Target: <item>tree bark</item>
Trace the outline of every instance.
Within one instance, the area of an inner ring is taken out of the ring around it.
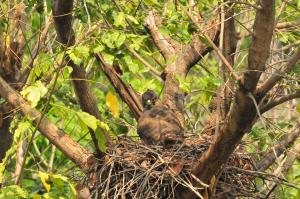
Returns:
[[[74,63],[67,55],[65,60],[73,69],[72,74],[71,72],[72,81],[75,91],[77,97],[82,110],[94,116],[98,119],[100,119],[100,113],[97,104],[95,96],[93,95],[88,82],[86,72],[83,66],[79,66]],[[73,4],[73,0],[53,0],[52,8],[55,27],[58,37],[59,41],[67,47],[75,45],[75,36],[74,31],[72,27],[72,22],[73,18],[72,16]],[[97,155],[103,156],[104,154],[100,150],[98,146],[98,141],[96,138],[95,133],[92,129],[88,129],[92,138],[96,151]],[[111,139],[108,132],[104,131],[105,136],[108,146],[111,141]]]
[[[226,162],[242,138],[244,134],[250,130],[257,114],[253,100],[251,97],[252,93],[255,89],[261,73],[265,68],[266,61],[268,57],[273,32],[273,28],[275,12],[275,0],[262,0],[261,3],[262,8],[257,12],[254,24],[254,31],[255,35],[253,36],[249,51],[248,67],[249,71],[244,73],[240,81],[234,97],[234,102],[226,118],[223,126],[221,127],[219,135],[215,137],[215,141],[203,155],[202,155],[193,168],[192,171],[197,177],[205,183],[210,183],[212,177],[217,176],[224,163]]]
[[[0,108],[0,145],[0,164],[5,156],[6,152],[10,147],[12,143],[13,139],[13,135],[9,130],[9,128],[11,123],[12,117],[8,115],[10,114],[5,114],[6,111],[1,108],[1,105]]]

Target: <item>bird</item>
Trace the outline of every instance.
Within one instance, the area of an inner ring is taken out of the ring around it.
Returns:
[[[148,89],[142,96],[142,103],[144,110],[142,114],[138,120],[137,131],[138,135],[145,144],[150,145],[158,145],[169,146],[174,144],[183,142],[184,136],[184,128],[182,127],[180,122],[173,111],[171,110],[159,100],[158,96],[156,95],[154,91]]]

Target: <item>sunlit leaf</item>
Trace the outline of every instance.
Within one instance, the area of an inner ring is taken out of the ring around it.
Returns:
[[[47,192],[49,192],[51,188],[51,186],[48,182],[49,176],[48,174],[40,171],[38,174],[40,178],[43,185]]]
[[[29,196],[28,192],[20,187],[21,186],[15,185],[9,185],[11,186],[2,187],[0,190],[0,198],[6,199],[21,198],[29,198]]]
[[[138,20],[134,17],[130,15],[126,15],[127,19],[128,19],[135,24],[139,24]]]
[[[35,83],[27,87],[23,90],[22,89],[21,93],[29,102],[33,107],[36,107],[41,98],[47,93],[47,88],[43,85],[41,81],[36,81]]]
[[[67,52],[69,55],[71,59],[74,63],[78,65],[80,64],[89,57],[89,48],[86,46],[77,46],[77,47],[69,49]]]
[[[76,112],[77,117],[88,127],[94,130],[95,131],[97,127],[97,120],[95,116],[88,114],[90,113],[82,112]]]
[[[115,41],[116,48],[117,46],[118,48],[123,44],[126,39],[126,35],[124,34],[123,34],[119,35],[119,36]]]
[[[110,112],[112,112],[112,114],[116,117],[120,116],[119,115],[119,103],[118,99],[113,93],[109,92],[108,93],[106,96],[106,103]]]
[[[114,17],[114,25],[117,27],[121,27],[125,28],[126,26],[125,14],[122,12],[118,12]]]

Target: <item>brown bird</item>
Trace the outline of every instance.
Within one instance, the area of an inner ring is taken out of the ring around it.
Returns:
[[[161,144],[162,145],[171,145],[178,142],[183,142],[184,130],[176,116],[173,111],[172,111],[160,102],[160,101],[156,95],[152,90],[147,90],[142,96],[142,102],[144,109],[143,113],[139,119],[137,129],[138,134],[144,143],[151,145]]]

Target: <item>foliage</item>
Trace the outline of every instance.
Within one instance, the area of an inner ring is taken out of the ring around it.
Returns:
[[[121,79],[141,94],[150,88],[160,95],[164,85],[161,80],[153,75],[153,67],[161,73],[168,64],[154,45],[143,25],[149,10],[155,9],[161,17],[160,31],[165,35],[173,39],[181,45],[188,44],[197,29],[180,7],[171,1],[145,0],[118,1],[98,0],[75,1],[73,26],[76,34],[76,44],[62,52],[61,47],[55,40],[55,31],[52,25],[47,35],[46,44],[39,52],[32,65],[28,66],[34,46],[40,41],[40,35],[45,25],[51,17],[51,0],[25,0],[25,25],[23,32],[19,29],[18,34],[24,34],[26,44],[24,48],[25,53],[22,59],[22,68],[32,67],[27,83],[21,93],[28,101],[54,123],[82,145],[93,151],[93,145],[88,133],[89,128],[95,130],[100,150],[105,151],[106,147],[106,141],[104,137],[104,129],[112,135],[125,134],[136,136],[136,124],[132,114],[121,100],[96,62],[93,55],[99,52],[108,64],[118,63],[122,72]],[[74,184],[70,178],[75,175],[79,176],[81,172],[73,169],[74,165],[57,150],[52,147],[51,143],[38,132],[33,139],[33,143],[28,147],[28,157],[24,167],[24,176],[21,185],[15,185],[10,174],[14,172],[16,164],[16,151],[19,143],[24,139],[29,141],[35,129],[26,118],[15,117],[11,129],[14,133],[14,142],[6,157],[0,165],[0,181],[4,184],[0,191],[0,198],[75,198]],[[203,125],[208,119],[209,105],[211,98],[219,92],[218,87],[225,82],[218,72],[220,60],[212,53],[203,58],[190,72],[186,79],[178,78],[182,90],[186,93],[185,110],[188,120],[188,131],[199,133],[203,130]],[[266,127],[262,123],[258,123],[244,140],[247,144],[247,150],[253,154],[263,151],[282,137],[283,133],[289,130],[293,121],[296,116],[292,113],[291,120],[284,120],[283,113],[280,109],[273,114],[278,118]],[[88,81],[96,97],[102,120],[98,120],[93,116],[80,110],[70,80],[72,71],[71,67],[62,64],[64,55],[69,55],[71,60],[85,69],[88,75]],[[282,57],[286,59],[295,50],[295,46],[287,47],[300,39],[299,29],[287,31],[276,31],[276,39]],[[250,27],[254,14],[253,8],[246,7],[242,4],[238,4],[234,7],[238,13],[237,18],[242,24],[236,23],[238,32],[247,32],[246,27]],[[12,41],[10,29],[9,6],[4,0],[0,5],[0,15],[1,36]],[[300,18],[300,0],[292,0],[280,15],[278,22],[294,21]],[[237,71],[244,71],[247,62],[246,57],[250,42],[250,38],[244,38],[239,41],[239,52],[236,58]],[[207,20],[211,17],[213,10],[222,1],[210,0],[204,0],[197,3],[196,7]],[[300,193],[282,185],[276,193],[282,198],[297,198]],[[299,85],[300,64],[298,64],[292,75],[281,86],[286,89],[289,84]],[[299,184],[299,164],[293,167],[287,176],[292,181]],[[140,58],[131,53],[134,49],[152,68],[143,64]],[[277,0],[277,12],[283,1]],[[182,6],[188,6],[187,1],[180,0]],[[300,102],[295,107],[300,116]],[[254,4],[256,1],[246,1]],[[50,96],[52,89],[54,93]]]

